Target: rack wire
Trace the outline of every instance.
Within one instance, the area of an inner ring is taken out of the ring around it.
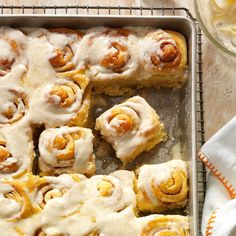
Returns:
[[[196,83],[196,104],[197,112],[196,116],[197,124],[197,149],[198,151],[205,141],[204,118],[204,109],[203,86],[202,56],[202,34],[196,20],[192,15],[188,9],[183,7],[145,7],[139,6],[141,7],[109,6],[89,6],[87,5],[83,6],[77,5],[69,6],[71,5],[55,6],[31,6],[25,5],[9,6],[2,5],[0,8],[0,14],[40,14],[55,15],[59,14],[72,15],[112,15],[141,15],[148,16],[146,15],[177,16],[185,16],[192,20],[196,24],[197,28],[197,61],[196,66],[197,70]],[[201,161],[197,161],[197,168],[198,190],[199,212],[200,221],[201,223],[201,218],[203,206],[206,187],[206,171]]]

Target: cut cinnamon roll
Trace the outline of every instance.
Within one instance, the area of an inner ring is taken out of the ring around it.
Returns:
[[[31,114],[37,114],[37,116],[32,116],[33,122],[38,123],[44,123],[46,127],[52,127],[66,125],[71,125],[86,126],[88,120],[88,116],[90,107],[90,99],[91,89],[88,85],[89,81],[82,71],[81,73],[74,72],[67,72],[63,75],[67,76],[64,78],[62,77],[52,78],[52,82],[50,82],[39,88],[36,91],[32,100],[31,109]]]
[[[140,61],[142,62],[145,73],[144,77],[140,83],[146,86],[167,87],[180,87],[186,80],[187,56],[187,48],[185,38],[179,33],[172,31],[159,29],[150,31],[140,40]]]
[[[0,77],[4,76],[10,72],[11,72],[12,68],[19,64],[24,64],[27,62],[26,61],[23,55],[26,45],[28,39],[27,38],[21,31],[6,27],[1,27],[0,30]]]
[[[39,167],[42,175],[57,175],[65,173],[79,173],[89,175],[93,175],[95,171],[95,157],[93,153],[93,135],[91,130],[89,129],[78,127],[71,127],[63,126],[65,127],[47,129],[40,135],[39,142],[39,150],[40,154],[39,163]]]
[[[24,117],[28,109],[28,105],[27,98],[25,91],[22,88],[14,86],[15,87],[7,86],[1,86],[0,89],[1,96],[0,101],[0,126],[1,126],[9,124],[9,125],[14,123],[18,121]]]
[[[162,236],[172,235],[185,236],[189,236],[189,225],[188,218],[184,216],[172,215],[150,215],[150,216],[138,218],[137,221],[137,226],[139,229],[138,235],[141,236],[151,236],[155,235]]]
[[[64,72],[69,71],[75,69],[75,65],[73,61],[73,58],[78,45],[78,44],[83,36],[83,34],[81,31],[65,28],[56,28],[54,29],[49,29],[49,33],[48,31],[47,36],[49,42],[51,46],[50,50],[48,54],[48,58],[50,63],[57,73],[58,72]]]
[[[7,181],[3,179],[0,183],[0,205],[1,209],[0,214],[0,219],[2,219],[11,222],[30,217],[33,213],[32,207],[28,193],[26,192],[24,184],[20,182],[11,180]]]
[[[166,210],[170,209],[181,208],[185,206],[187,201],[187,197],[188,189],[187,180],[188,176],[185,162],[180,160],[174,160],[166,163],[154,165],[145,165],[140,168],[137,172],[138,178],[137,176],[136,188],[137,204],[139,211],[144,212],[152,212],[159,213]]]
[[[122,162],[127,163],[131,161],[137,157],[141,152],[149,150],[162,141],[165,140],[166,135],[164,131],[163,124],[161,123],[157,114],[152,108],[143,98],[139,96],[135,96],[120,104],[113,107],[102,114],[96,121],[96,129],[100,131],[105,140],[110,143],[115,150],[117,156]]]
[[[122,28],[116,29],[99,27],[89,30],[82,40],[79,46],[78,51],[77,60],[80,67],[88,67],[88,72],[94,87],[99,91],[100,90],[114,96],[114,92],[112,92],[118,84],[123,85],[129,84],[131,82],[130,78],[134,76],[137,71],[138,65],[138,60],[136,44],[137,40],[137,37],[135,32],[131,30]]]

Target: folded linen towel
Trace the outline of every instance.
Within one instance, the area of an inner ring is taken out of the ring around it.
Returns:
[[[208,176],[207,189],[203,213],[202,224],[202,235],[207,236],[236,236],[236,163],[236,116],[220,130],[202,147],[199,156],[209,170]]]

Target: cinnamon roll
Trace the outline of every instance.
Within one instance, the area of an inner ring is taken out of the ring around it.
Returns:
[[[47,38],[49,42],[51,47],[49,47],[50,49],[48,53],[48,59],[51,65],[57,73],[58,72],[64,72],[69,71],[75,69],[75,65],[73,61],[73,58],[77,48],[78,44],[83,36],[83,34],[81,31],[65,28],[56,28],[54,29],[50,29],[47,33]]]
[[[12,126],[14,127],[8,127],[0,129],[0,179],[5,178],[21,178],[27,174],[31,172],[33,159],[34,155],[33,150],[33,145],[31,137],[31,131],[26,127]]]
[[[8,73],[12,71],[12,67],[13,68],[20,64],[26,64],[26,61],[24,57],[24,51],[26,48],[27,43],[28,39],[21,31],[6,27],[1,27],[0,30],[0,77],[7,75]]]
[[[86,200],[86,196],[84,194],[84,190],[85,184],[83,183],[88,180],[84,180],[79,183],[75,183],[62,197],[57,197],[50,201],[48,201],[42,212],[43,225],[42,230],[46,235],[61,235],[65,236],[70,235],[79,235],[83,236],[92,235],[98,235],[95,233],[98,233],[97,228],[96,217],[89,217],[88,214],[81,211],[81,208]]]
[[[189,223],[188,218],[184,216],[172,215],[149,215],[151,216],[142,217],[137,219],[138,234],[140,236],[151,236],[156,235],[161,236],[168,235],[189,236]]]
[[[82,40],[78,48],[78,52],[76,58],[80,67],[88,67],[88,73],[94,87],[99,91],[99,89],[103,92],[113,95],[114,87],[121,85],[126,85],[131,83],[132,81],[130,78],[134,77],[137,71],[138,67],[137,44],[138,39],[135,32],[131,30],[123,28],[118,29],[114,28],[109,28],[98,27],[89,30]]]
[[[188,176],[185,162],[180,160],[174,160],[166,163],[154,165],[145,165],[140,168],[137,172],[136,192],[137,200],[137,204],[139,211],[144,212],[152,212],[159,213],[166,210],[170,209],[181,208],[185,206],[187,201],[187,197],[188,189],[187,180]]]
[[[85,179],[86,179],[86,177],[82,175],[74,174],[70,175],[64,174],[57,177],[53,177],[47,176],[40,178],[37,176],[30,176],[28,180],[27,185],[31,193],[32,202],[36,206],[34,207],[40,211],[42,211],[43,210],[48,201],[52,200],[52,199],[61,197],[72,187],[74,183],[77,183]]]
[[[46,232],[64,233],[66,235],[98,236],[103,236],[103,227],[101,227],[101,222],[106,218],[116,213],[117,214],[126,215],[127,209],[134,214],[135,202],[135,195],[133,189],[134,173],[127,171],[117,171],[109,175],[96,175],[88,179],[77,182],[61,197],[57,197],[50,201],[48,201],[42,212],[44,223],[45,221],[44,230]]]
[[[39,151],[40,155],[39,162],[39,167],[42,175],[57,175],[65,173],[79,173],[83,174],[90,175],[94,174],[95,170],[95,157],[93,153],[93,135],[91,130],[89,129],[78,127],[69,127],[66,126],[58,128],[52,128],[48,129],[41,133],[39,140]]]
[[[25,188],[24,184],[18,181],[8,180],[10,181],[4,180],[3,179],[0,183],[0,205],[1,209],[0,214],[0,219],[12,222],[18,221],[18,220],[30,217],[33,213],[33,211],[30,199],[28,194]]]
[[[85,199],[86,199],[80,212],[92,217],[96,217],[97,218],[103,215],[108,214],[114,212],[121,212],[130,206],[134,209],[136,200],[135,199],[135,195],[133,189],[134,174],[131,172],[123,170],[124,171],[116,171],[109,175],[96,175],[85,181],[84,182],[86,188],[84,192]]]
[[[152,148],[157,144],[164,140],[166,136],[162,123],[161,123],[157,114],[152,108],[143,98],[139,96],[135,96],[120,104],[113,107],[102,114],[96,121],[96,125],[95,129],[99,130],[106,141],[110,143],[115,150],[117,156],[122,162],[127,163],[131,161],[137,157],[141,152],[150,150]]]
[[[44,123],[48,127],[52,127],[66,125],[73,125],[84,126],[87,124],[90,105],[90,96],[91,90],[89,86],[87,87],[89,81],[87,77],[82,73],[78,73],[76,71],[72,72],[67,72],[65,78],[60,77],[52,78],[52,81],[45,84],[37,89],[33,95],[31,106],[32,121],[35,123]]]
[[[26,94],[24,89],[20,87],[7,85],[3,86],[0,85],[0,91],[1,95],[0,100],[0,126],[6,125],[9,124],[9,125],[14,123],[18,121],[24,117],[28,109],[28,103]]]
[[[146,86],[167,87],[180,87],[187,79],[186,75],[187,63],[187,49],[186,42],[184,36],[179,33],[172,31],[159,29],[155,30],[148,31],[144,37],[140,39],[140,61],[143,66],[145,74],[144,78],[142,78],[141,84]]]

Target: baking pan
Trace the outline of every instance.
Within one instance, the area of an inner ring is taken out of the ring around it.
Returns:
[[[180,158],[187,162],[189,167],[189,197],[188,206],[185,210],[168,212],[169,213],[178,213],[190,216],[190,236],[198,236],[198,205],[197,192],[196,169],[196,131],[195,86],[196,40],[196,31],[194,23],[190,20],[184,17],[176,16],[113,16],[94,15],[84,16],[56,15],[2,15],[0,18],[0,24],[12,27],[43,27],[47,28],[54,27],[63,27],[85,29],[98,26],[123,27],[126,26],[146,26],[173,30],[181,33],[186,37],[188,48],[188,80],[184,87],[178,90],[168,89],[143,89],[137,90],[133,93],[143,96],[158,113],[166,127],[168,136],[168,141],[157,146],[150,151],[142,154],[130,165],[126,169],[132,169],[145,163],[158,163],[165,162],[172,159]],[[101,143],[95,141],[95,151],[97,155],[97,173],[107,173],[119,168],[119,164],[113,153],[99,153]],[[101,113],[115,104],[119,103],[125,99],[125,97],[110,97],[103,95],[95,95],[97,100],[92,109],[92,116],[93,120]]]

